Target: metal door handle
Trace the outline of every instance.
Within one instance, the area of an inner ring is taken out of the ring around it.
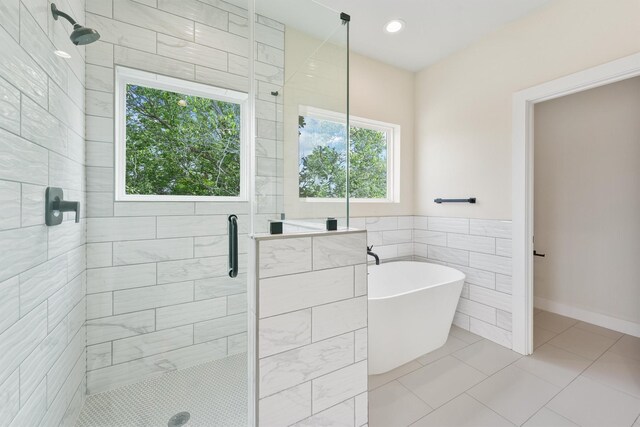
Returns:
[[[237,221],[238,217],[232,214],[228,218],[228,226],[229,248],[229,276],[233,278],[237,277],[238,271],[238,226]]]
[[[545,255],[547,254],[536,253],[538,252],[534,250],[533,253],[534,256],[543,257],[547,256]]]

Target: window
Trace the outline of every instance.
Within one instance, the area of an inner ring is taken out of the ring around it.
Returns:
[[[246,109],[247,94],[167,77],[145,72],[118,67],[116,74],[116,200],[168,200],[175,201],[206,200],[225,201],[246,199],[246,135]]]
[[[301,107],[298,121],[299,141],[299,197],[311,201],[318,200],[327,201],[344,199],[346,194],[346,134],[345,115],[310,107]],[[400,126],[352,116],[350,122],[350,199],[355,201],[378,202],[398,202],[399,191],[397,187],[399,180],[395,175],[400,172],[396,164],[399,159]]]

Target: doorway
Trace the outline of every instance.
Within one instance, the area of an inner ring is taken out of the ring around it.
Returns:
[[[586,70],[519,92],[514,95],[513,114],[513,272],[514,281],[513,298],[513,349],[523,354],[531,354],[534,349],[534,247],[533,243],[534,229],[534,154],[533,146],[535,104],[635,77],[640,75],[640,53]]]

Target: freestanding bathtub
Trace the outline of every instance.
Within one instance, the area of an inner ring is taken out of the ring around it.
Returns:
[[[436,264],[418,262],[403,261],[387,263],[369,267],[368,292],[368,374],[381,374],[409,362],[426,353],[433,351],[445,344],[452,323],[465,278],[463,273],[452,268]]]

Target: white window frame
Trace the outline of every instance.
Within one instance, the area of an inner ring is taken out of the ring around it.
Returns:
[[[249,143],[249,121],[248,94],[245,93],[161,75],[149,72],[117,66],[116,71],[115,98],[115,201],[200,201],[231,202],[248,201]],[[240,194],[236,196],[165,195],[148,195],[126,194],[126,89],[129,84],[137,85],[232,103],[239,104],[241,125],[240,134]]]
[[[349,116],[349,126],[384,132],[387,137],[387,198],[356,198],[350,197],[348,201],[358,203],[400,203],[400,153],[401,129],[400,125],[354,116]],[[311,116],[318,119],[322,119],[344,124],[346,124],[346,114],[309,106],[299,105],[299,115],[304,116]],[[344,203],[345,198],[328,198],[300,197],[298,191],[298,199],[305,202],[317,203],[318,202],[339,202]],[[297,145],[298,167],[297,187],[299,190],[299,140]]]

